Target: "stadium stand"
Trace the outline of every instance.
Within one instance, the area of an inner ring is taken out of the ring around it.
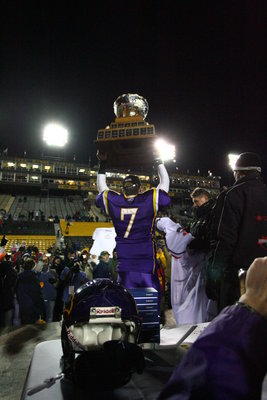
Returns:
[[[77,215],[82,218],[90,215],[85,212],[83,200],[80,196],[65,197],[57,196],[41,197],[43,196],[16,196],[13,200],[12,205],[9,211],[13,220],[23,219],[25,220],[29,219],[29,213],[33,212],[33,220],[40,220],[42,215],[43,215],[44,220],[48,220],[52,215],[52,217],[65,218],[69,215],[72,220],[76,214]],[[3,204],[5,202],[6,195],[2,195],[3,197]]]
[[[34,236],[28,235],[5,235],[8,240],[6,247],[7,252],[11,252],[13,246],[18,246],[20,242],[21,243],[25,242],[26,249],[29,246],[36,246],[39,250],[39,251],[43,253],[45,252],[54,245],[56,241],[56,237],[54,236],[48,236],[32,235]]]
[[[8,213],[15,199],[15,197],[7,194],[0,194],[0,210],[5,210],[6,213]]]

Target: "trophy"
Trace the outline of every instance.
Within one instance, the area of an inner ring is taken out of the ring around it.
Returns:
[[[154,140],[157,138],[154,125],[145,121],[149,108],[147,100],[138,94],[123,94],[116,99],[114,103],[114,112],[116,116],[115,121],[103,129],[98,130],[97,138],[95,141],[96,147],[99,152],[107,154],[107,167],[114,169],[132,169],[144,172],[150,168],[154,158]]]

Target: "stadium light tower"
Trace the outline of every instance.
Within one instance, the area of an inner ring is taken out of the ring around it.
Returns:
[[[158,139],[154,144],[156,151],[160,159],[161,157],[162,161],[175,160],[176,151],[175,150],[175,146],[168,143],[164,140],[162,139]]]
[[[228,155],[229,165],[231,168],[233,170],[235,166],[236,162],[239,157],[239,156],[240,155],[231,153],[229,154]]]
[[[43,133],[43,139],[48,146],[63,147],[67,144],[68,140],[68,131],[62,126],[56,123],[50,123],[45,126]]]

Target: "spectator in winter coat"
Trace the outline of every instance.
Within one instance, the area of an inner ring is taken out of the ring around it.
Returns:
[[[0,264],[0,279],[1,283],[0,284],[1,288],[0,297],[0,307],[3,314],[3,325],[6,327],[12,326],[12,322],[14,309],[14,305],[15,287],[17,279],[17,273],[13,266],[11,261],[7,261],[5,257],[4,259]]]
[[[30,258],[26,258],[23,265],[24,271],[19,274],[18,277],[16,289],[16,293],[19,306],[21,322],[23,324],[32,324],[37,322],[40,316],[44,315],[45,311],[44,301],[41,292],[40,282],[36,273],[37,272],[32,271],[35,265],[34,261]]]
[[[110,262],[110,267],[111,279],[114,281],[112,282],[117,282],[118,277],[117,268],[118,263],[117,256],[117,251],[115,247],[113,250],[113,256],[111,261]]]
[[[44,264],[44,265],[41,272],[39,277],[41,285],[42,291],[42,295],[44,300],[46,313],[46,317],[45,319],[47,323],[51,323],[53,319],[53,315],[55,304],[57,293],[56,287],[59,280],[55,270],[51,269],[50,265]]]
[[[56,272],[57,278],[56,293],[57,291],[54,309],[54,313],[53,320],[56,321],[60,321],[62,316],[63,310],[63,302],[62,300],[64,288],[64,283],[60,278],[61,274],[64,269],[64,265],[63,261],[60,256],[55,256],[55,257],[50,268],[52,270]]]
[[[206,254],[210,248],[212,209],[214,205],[214,201],[211,197],[209,192],[205,189],[201,188],[195,188],[190,195],[192,199],[194,210],[195,208],[195,217],[191,223],[188,231],[195,237],[189,245],[190,249],[202,252]]]
[[[98,264],[93,272],[93,275],[94,279],[99,278],[107,278],[111,279],[111,275],[109,258],[110,254],[106,251],[102,251],[100,254],[99,259],[99,264]]]
[[[65,267],[60,276],[60,278],[64,283],[63,302],[66,303],[70,300],[72,294],[81,286],[85,283],[87,282],[86,274],[82,271],[80,266],[80,262],[78,259],[74,259],[74,260],[69,262],[68,266]]]
[[[233,167],[235,182],[233,186],[222,192],[217,199],[214,209],[214,219],[212,233],[212,247],[207,266],[207,277],[206,290],[209,298],[217,300],[218,304],[219,310],[223,309],[225,306],[233,304],[237,301],[240,295],[240,287],[238,275],[239,269],[247,270],[252,261],[258,257],[264,257],[266,254],[266,244],[264,247],[264,239],[266,242],[267,232],[267,188],[263,181],[261,174],[262,163],[258,154],[247,152],[239,155],[238,159]]]

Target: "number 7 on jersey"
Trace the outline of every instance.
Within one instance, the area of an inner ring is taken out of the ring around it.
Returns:
[[[124,235],[124,238],[128,238],[129,235],[132,227],[133,225],[134,220],[136,216],[138,208],[121,208],[121,218],[122,222],[124,220],[124,216],[129,214],[131,217],[128,224],[127,228]]]

